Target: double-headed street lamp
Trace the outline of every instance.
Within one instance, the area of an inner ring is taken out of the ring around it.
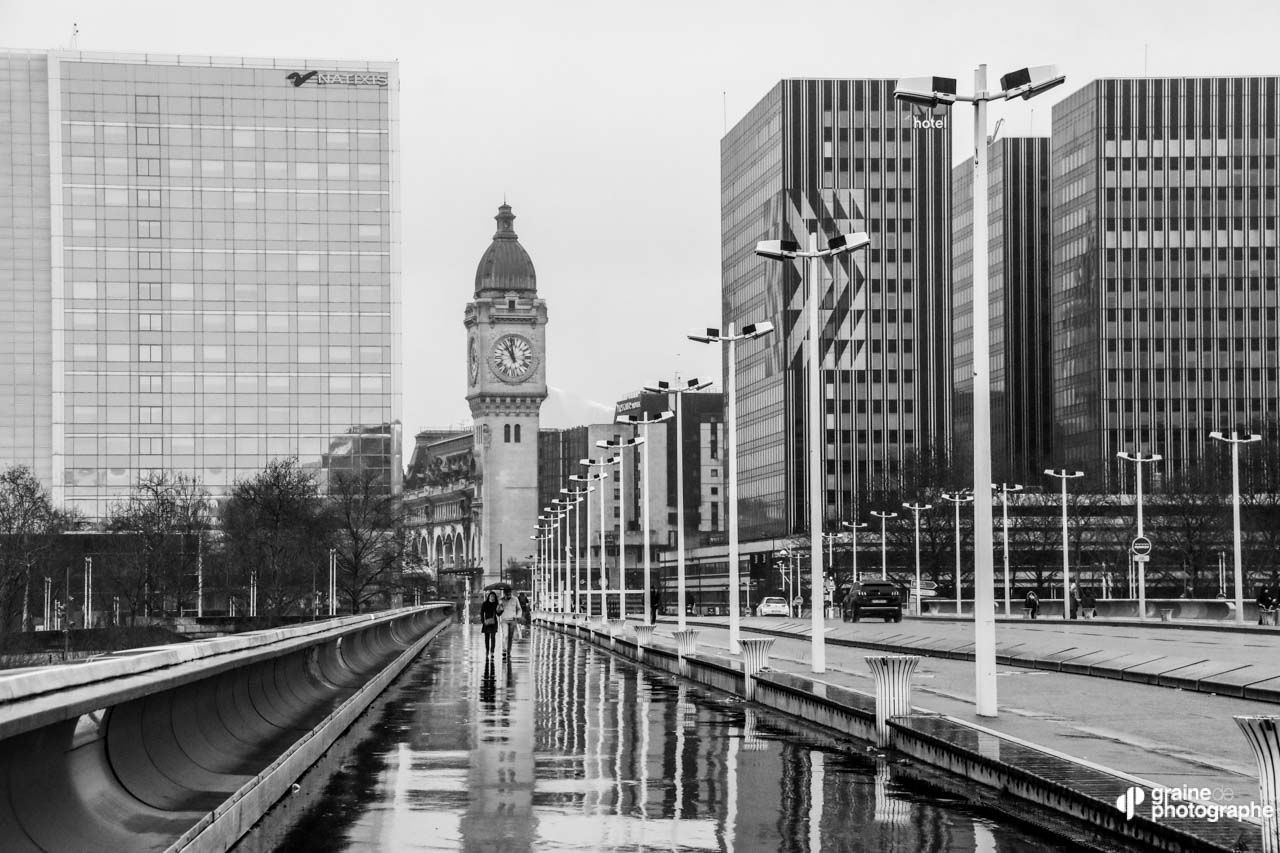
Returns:
[[[726,334],[721,334],[719,329],[708,328],[705,335],[688,335],[689,339],[705,343],[727,343],[726,376],[727,414],[726,433],[728,464],[728,512],[729,534],[728,573],[729,642],[731,655],[740,653],[739,558],[736,433],[736,342],[743,340],[752,340],[774,332],[772,322],[763,321],[744,326],[740,334],[735,334],[733,324],[729,324]]]
[[[1080,471],[1069,471],[1065,468],[1060,470],[1045,469],[1044,474],[1061,479],[1062,486],[1062,543],[1064,606],[1063,618],[1068,621],[1071,617],[1070,612],[1070,581],[1067,501],[1067,480],[1083,477],[1084,473]]]
[[[903,507],[912,511],[914,515],[915,539],[915,578],[916,600],[916,616],[922,616],[920,544],[920,512],[932,508],[931,504],[903,503]]]
[[[576,553],[577,535],[577,511],[585,496],[581,494],[573,498],[556,498],[551,502],[563,506],[566,510],[564,520],[566,525],[561,546],[561,551],[564,555],[563,579],[567,600],[571,601],[576,598],[576,583],[570,584],[570,573],[572,568],[574,578],[577,578],[577,566],[580,561]],[[574,529],[574,539],[571,544],[569,537],[569,524]],[[576,606],[565,606],[567,611],[576,610]],[[571,494],[571,490],[561,489],[561,494]]]
[[[1135,463],[1137,530],[1137,539],[1144,539],[1143,510],[1143,491],[1142,464],[1161,461],[1163,457],[1159,454],[1144,454],[1140,451],[1134,455],[1124,451],[1116,453],[1118,458]],[[1146,559],[1138,561],[1138,617],[1141,621],[1146,619],[1145,574]],[[1067,588],[1064,592],[1064,606],[1069,607],[1069,600],[1070,592]]]
[[[688,380],[681,386],[677,377],[677,384],[673,385],[665,381],[660,381],[654,386],[644,386],[645,391],[676,396],[676,404],[674,408],[677,453],[677,617],[679,630],[686,630],[686,571],[685,564],[686,558],[684,512],[683,442],[682,422],[683,396],[687,393],[703,390],[711,385],[711,381],[701,381],[696,378]]]
[[[1019,484],[1002,483],[998,484],[993,483],[991,488],[1000,492],[1002,504],[1002,514],[1004,573],[1004,612],[1007,618],[1010,614],[1011,596],[1008,503],[1008,495],[1012,492],[1019,492],[1023,490],[1023,486]]]
[[[882,581],[887,579],[887,542],[886,521],[890,518],[896,518],[898,514],[894,512],[873,510],[870,514],[881,520]]]
[[[591,525],[590,498],[587,494],[587,503],[585,507],[586,523],[586,550],[587,564],[583,580],[585,589],[584,604],[586,613],[589,617],[591,610],[590,597],[590,584],[593,561],[591,544],[592,530]],[[607,471],[583,475],[569,475],[570,482],[587,484],[602,481],[608,478]],[[588,485],[584,487],[587,492],[598,491],[601,508],[601,518],[603,523],[604,486],[603,482],[598,490]]]
[[[607,618],[605,591],[607,587],[605,540],[604,528],[605,518],[605,490],[603,482],[600,487],[599,514],[599,522],[600,526],[599,535],[600,561],[599,575],[600,589],[600,610],[599,617],[602,622]],[[620,464],[620,457],[581,458],[580,464],[589,469],[600,468],[600,479],[606,479],[609,475],[606,469],[616,464]],[[590,579],[588,576],[588,587]]]
[[[581,554],[579,532],[579,526],[576,515],[573,527],[573,558],[572,602],[571,611],[576,613],[578,609],[578,596],[581,589]],[[586,516],[587,524],[590,524],[589,494],[595,490],[588,486],[580,489],[561,488],[559,493],[573,498],[577,501],[585,501],[582,511]],[[589,526],[587,539],[589,551]]]
[[[962,597],[961,590],[961,549],[960,526],[960,508],[961,504],[974,501],[972,494],[963,491],[952,493],[942,493],[941,498],[954,504],[955,510],[955,573],[954,580],[955,584],[956,610],[958,616],[962,610],[961,601]]]
[[[869,246],[872,241],[867,234],[859,232],[851,234],[840,234],[828,241],[826,249],[819,251],[817,233],[809,233],[808,251],[802,250],[797,242],[788,240],[769,240],[758,242],[755,251],[757,255],[775,260],[788,261],[801,258],[810,260],[803,272],[807,280],[806,292],[809,348],[808,369],[808,492],[811,562],[811,603],[812,671],[819,674],[825,671],[824,621],[822,612],[823,576],[821,541],[824,514],[822,454],[823,444],[821,363],[822,359],[819,318],[819,292],[822,261]]]
[[[625,557],[626,505],[628,498],[626,493],[625,474],[626,469],[625,450],[645,444],[643,437],[634,437],[630,439],[604,440],[597,441],[596,446],[603,449],[617,451],[619,496],[618,501],[618,529],[619,619],[626,619],[626,562]]]
[[[1241,445],[1262,440],[1259,434],[1250,434],[1241,438],[1237,431],[1231,431],[1229,439],[1222,432],[1214,431],[1209,434],[1211,439],[1230,444],[1232,450],[1233,538],[1234,556],[1235,620],[1236,624],[1243,624],[1243,584],[1239,474],[1239,449]]]
[[[847,530],[851,531],[852,539],[852,550],[851,583],[856,583],[860,580],[857,566],[858,544],[858,531],[864,529],[869,525],[865,522],[841,522],[841,526]]]
[[[535,605],[541,610],[546,609],[549,596],[547,588],[547,580],[545,570],[545,556],[546,543],[550,538],[550,527],[542,526],[535,526],[536,534],[530,536],[530,540],[536,540],[538,549],[537,562],[534,580],[535,584],[534,595]]]
[[[665,410],[655,415],[624,415],[617,418],[617,423],[643,427],[641,491],[643,542],[643,582],[644,618],[646,626],[653,624],[653,606],[651,590],[651,573],[650,546],[651,532],[649,511],[649,454],[648,427],[652,424],[664,422],[674,417],[674,412]]]
[[[1041,66],[1022,69],[1002,76],[999,91],[987,91],[987,67],[981,64],[974,72],[974,95],[958,96],[955,78],[925,77],[898,80],[893,97],[897,100],[933,108],[961,101],[973,103],[975,112],[973,143],[974,151],[972,207],[972,275],[971,312],[972,336],[974,492],[985,491],[991,482],[991,443],[988,237],[987,150],[987,103],[992,100],[1028,99],[1066,81],[1054,66]],[[980,716],[997,716],[997,694],[995,664],[995,632],[992,547],[992,512],[989,500],[975,501],[975,649],[976,713]]]

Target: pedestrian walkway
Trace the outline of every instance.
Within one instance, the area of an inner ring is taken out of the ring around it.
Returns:
[[[941,657],[923,657],[913,677],[912,703],[919,711],[945,714],[1056,753],[1136,777],[1153,786],[1209,788],[1238,803],[1258,800],[1258,775],[1254,755],[1232,717],[1275,713],[1274,704],[1127,681],[1008,665],[997,666],[999,714],[995,719],[976,715],[973,663]],[[957,625],[908,623],[883,626],[887,636],[866,629],[880,626],[829,622],[828,639],[843,639],[843,644],[826,644],[827,673],[818,677],[833,684],[867,692],[875,690],[864,658],[878,651],[847,645],[855,639],[880,645],[895,633],[907,647],[940,643],[932,628],[947,628],[953,645],[962,640]],[[744,636],[753,636],[751,628],[764,628],[776,637],[769,667],[809,676],[811,644],[808,621],[744,618]],[[689,619],[689,627],[699,627],[698,650],[727,655],[727,620]],[[1017,639],[1043,650],[1062,644],[1062,637],[1050,635]],[[656,631],[665,643],[673,643],[674,620],[663,620]],[[1121,655],[1129,645],[1154,642],[1144,635],[1117,640]],[[1239,655],[1261,659],[1269,649],[1237,649]]]

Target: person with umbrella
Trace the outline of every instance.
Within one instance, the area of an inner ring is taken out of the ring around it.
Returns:
[[[512,588],[510,584],[500,584],[495,586],[501,588],[503,596],[500,600],[498,610],[500,622],[505,632],[505,640],[504,657],[509,657],[513,639],[517,629],[517,625],[522,616],[520,603],[518,599],[512,597]]]

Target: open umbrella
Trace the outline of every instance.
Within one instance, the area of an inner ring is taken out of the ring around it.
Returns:
[[[511,583],[504,581],[497,581],[484,587],[484,591],[504,591],[509,593],[514,589]]]

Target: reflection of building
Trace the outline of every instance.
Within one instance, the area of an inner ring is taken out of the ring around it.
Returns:
[[[295,456],[311,467],[350,435],[352,458],[398,473],[399,355],[398,73],[396,64],[320,61],[288,66],[276,60],[53,52],[1,54],[0,103],[6,104],[0,143],[10,167],[0,173],[6,215],[0,218],[0,296],[4,301],[0,366],[0,465],[27,463],[53,491],[55,500],[99,517],[150,469],[191,472],[216,496],[275,457]],[[376,425],[371,440],[358,424]]]
[[[1054,411],[1055,447],[1068,467],[1105,472],[1108,486],[1132,480],[1133,466],[1115,458],[1118,451],[1161,453],[1156,473],[1190,469],[1203,456],[1209,430],[1251,426],[1280,411],[1280,380],[1277,375],[1276,194],[1277,77],[1104,79],[1094,81],[1054,105],[1052,138]]]
[[[1004,482],[1039,482],[1044,469],[1055,461],[1049,457],[1051,413],[1049,250],[1049,140],[1045,137],[1003,138],[989,145],[989,228],[991,439],[993,479]],[[955,451],[959,461],[972,457],[972,164],[972,157],[953,170],[953,279]]]
[[[757,240],[779,238],[806,244],[812,230],[823,242],[835,232],[869,232],[873,246],[823,266],[820,311],[826,429],[824,439],[824,518],[845,520],[855,513],[856,490],[876,490],[889,483],[911,451],[947,448],[951,413],[950,256],[951,129],[931,115],[921,116],[893,101],[893,80],[781,80],[724,138],[721,142],[723,323],[737,326],[769,319],[778,332],[762,341],[739,345],[737,370],[741,529],[744,539],[786,535],[807,527],[805,430],[806,320],[801,263],[766,262],[752,253]]]

